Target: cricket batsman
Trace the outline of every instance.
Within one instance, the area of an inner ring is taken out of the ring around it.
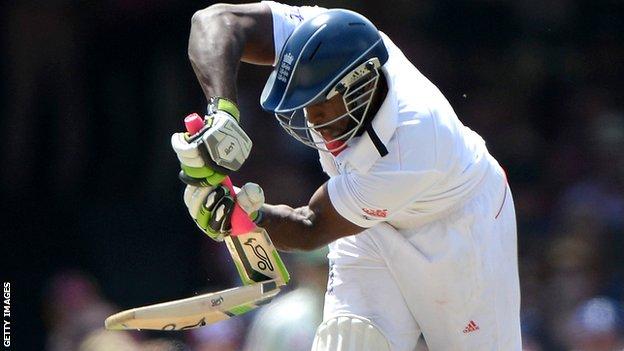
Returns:
[[[412,351],[422,335],[431,351],[521,350],[516,222],[512,196],[503,171],[478,134],[463,125],[442,93],[406,58],[398,47],[363,16],[349,10],[302,6],[298,7],[266,1],[259,3],[238,5],[216,4],[193,14],[188,55],[207,100],[209,122],[198,141],[190,142],[186,132],[172,135],[172,145],[182,165],[182,179],[208,179],[202,185],[189,181],[183,197],[191,215],[201,229],[216,241],[228,234],[233,197],[219,182],[224,175],[238,170],[248,156],[252,143],[237,122],[246,115],[237,108],[236,80],[239,62],[274,66],[259,100],[263,109],[274,114],[279,124],[296,140],[318,151],[321,166],[330,178],[311,195],[308,206],[266,205],[261,187],[248,182],[238,193],[235,201],[269,233],[278,250],[310,250],[328,245],[330,266],[323,321],[316,331],[313,350]]]

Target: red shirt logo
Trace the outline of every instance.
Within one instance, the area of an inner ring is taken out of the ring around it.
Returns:
[[[362,208],[363,211],[368,215],[376,217],[385,218],[387,217],[388,211],[387,209],[376,209]]]

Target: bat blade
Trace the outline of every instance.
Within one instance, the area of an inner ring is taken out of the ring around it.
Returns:
[[[106,319],[105,323],[106,329],[119,330],[144,329],[159,330],[182,330],[196,328],[221,321],[247,312],[269,302],[280,290],[275,280],[271,280],[261,283],[233,288],[217,292],[205,294],[183,299],[130,309],[114,314]]]

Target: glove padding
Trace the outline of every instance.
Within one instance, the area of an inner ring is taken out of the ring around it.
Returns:
[[[234,207],[234,203],[229,191],[225,186],[219,185],[212,187],[198,187],[191,185],[187,185],[184,194],[184,201],[191,216],[201,230],[214,240],[218,241],[222,241],[226,235],[229,235],[231,228],[231,215]],[[265,200],[263,190],[258,184],[252,183],[247,183],[239,189],[234,188],[237,191],[236,200],[242,209],[254,220],[258,218],[259,210],[263,205]]]
[[[252,146],[251,140],[240,126],[237,120],[228,113],[218,110],[207,118],[208,127],[203,130],[201,135],[189,142],[190,136],[186,133],[174,133],[171,138],[171,144],[180,162],[183,171],[189,178],[206,179],[212,186],[220,183],[224,176],[239,169],[248,157]]]

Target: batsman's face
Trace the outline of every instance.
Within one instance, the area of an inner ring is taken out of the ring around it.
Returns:
[[[329,141],[343,135],[346,131],[349,125],[349,118],[343,118],[347,113],[347,111],[341,94],[337,94],[332,98],[323,102],[311,105],[303,109],[307,120],[311,125],[325,140]]]

